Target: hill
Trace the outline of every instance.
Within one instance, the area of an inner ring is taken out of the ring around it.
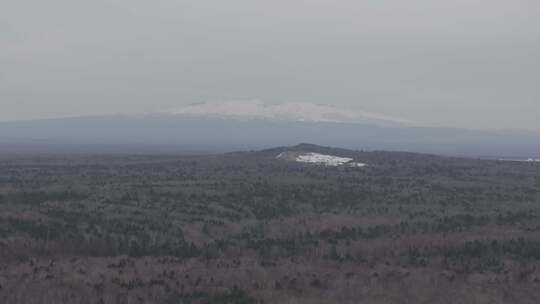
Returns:
[[[0,151],[30,152],[34,151],[49,152],[59,151],[89,153],[118,153],[163,154],[192,153],[196,151],[214,152],[228,152],[238,150],[256,150],[280,146],[289,146],[301,142],[311,142],[326,146],[337,146],[351,149],[404,151],[453,155],[505,157],[523,158],[540,157],[540,132],[497,132],[423,126],[369,119],[356,121],[320,119],[302,120],[270,118],[263,116],[246,116],[241,119],[233,115],[198,115],[180,112],[179,114],[171,113],[161,113],[137,116],[119,115],[65,118],[42,120],[0,122]]]

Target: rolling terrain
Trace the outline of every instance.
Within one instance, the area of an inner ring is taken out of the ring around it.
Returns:
[[[277,146],[288,146],[303,142],[354,149],[401,151],[477,157],[492,157],[519,158],[540,157],[540,133],[531,131],[493,131],[463,129],[411,122],[402,118],[389,117],[383,114],[305,103],[294,103],[269,105],[256,101],[209,103],[195,104],[161,112],[136,115],[107,115],[19,121],[0,122],[0,153],[30,153],[34,152],[51,153],[62,151],[73,153],[167,154],[204,152],[209,153],[265,149]]]
[[[473,159],[400,152],[351,150],[303,144],[256,151],[219,154],[175,155],[84,154],[26,155],[0,154],[0,303],[28,303],[413,303],[536,303],[540,297],[540,163]]]

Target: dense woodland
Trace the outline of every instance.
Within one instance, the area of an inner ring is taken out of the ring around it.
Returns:
[[[395,152],[363,152],[304,145],[294,147],[217,155],[178,156],[82,155],[0,156],[0,303],[90,303],[94,304],[123,303],[423,303],[538,303],[540,298],[540,163],[470,159]],[[328,167],[276,159],[276,155],[288,150],[318,152],[352,158],[368,165],[362,168]]]

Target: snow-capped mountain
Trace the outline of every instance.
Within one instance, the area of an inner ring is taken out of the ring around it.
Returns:
[[[376,150],[395,150],[464,155],[504,157],[518,160],[523,155],[540,155],[540,134],[528,132],[522,133],[504,133],[424,126],[379,114],[343,109],[331,106],[302,103],[268,105],[258,101],[242,101],[238,102],[206,103],[185,106],[172,111],[135,115],[108,115],[22,121],[0,122],[0,153],[4,150],[17,151],[8,147],[24,147],[19,151],[32,151],[39,149],[47,151],[70,148],[82,152],[154,153],[160,151],[171,153],[190,151],[230,151],[292,145],[302,142],[310,142],[328,146],[338,146],[355,149]],[[334,158],[316,155],[307,155],[295,161],[304,162],[333,162]],[[301,152],[315,152],[308,150]]]
[[[277,120],[307,122],[330,122],[353,123],[373,123],[389,125],[404,124],[410,124],[411,121],[399,118],[392,117],[382,114],[356,110],[344,109],[333,106],[316,104],[301,102],[295,102],[279,104],[267,104],[258,100],[249,100],[247,101],[209,102],[192,104],[164,112],[163,114],[218,117],[240,119],[256,119]]]

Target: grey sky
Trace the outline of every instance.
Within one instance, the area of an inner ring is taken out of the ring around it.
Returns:
[[[256,98],[272,103],[300,101],[355,107],[410,119],[463,127],[484,128],[540,129],[540,2],[536,0],[459,0],[445,1],[423,0],[303,0],[233,0],[153,1],[131,0],[48,0],[5,0],[0,2],[0,120],[110,113],[129,113],[159,110],[193,102]]]

